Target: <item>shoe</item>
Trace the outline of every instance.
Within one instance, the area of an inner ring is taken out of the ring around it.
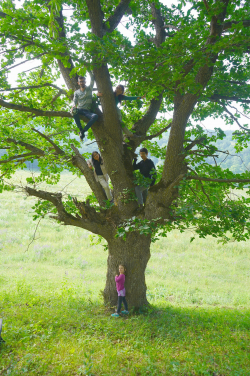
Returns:
[[[79,135],[81,141],[83,141],[85,137],[85,134],[82,132],[80,132]]]
[[[115,313],[110,315],[113,317],[117,317],[121,316],[117,313]]]
[[[129,314],[129,311],[125,310],[120,313],[124,314]]]

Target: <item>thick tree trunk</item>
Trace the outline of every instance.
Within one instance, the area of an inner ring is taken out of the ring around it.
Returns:
[[[103,293],[105,304],[113,306],[117,305],[117,294],[115,281],[115,277],[118,273],[118,269],[119,265],[124,265],[126,268],[126,279],[125,284],[126,294],[126,298],[130,310],[133,307],[138,308],[146,304],[148,304],[146,296],[145,270],[150,256],[150,248],[151,238],[150,236],[140,235],[136,232],[133,232],[128,234],[125,242],[122,238],[113,238],[108,241],[109,249],[109,254],[107,262],[107,272],[106,285]]]

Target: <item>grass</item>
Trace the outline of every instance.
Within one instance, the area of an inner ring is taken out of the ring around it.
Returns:
[[[107,254],[100,245],[91,245],[88,232],[76,228],[60,226],[48,220],[42,220],[38,228],[35,241],[27,248],[33,237],[36,224],[32,219],[32,198],[25,199],[21,193],[3,193],[0,198],[0,314],[3,319],[3,337],[7,343],[0,345],[0,375],[93,375],[97,376],[118,375],[182,375],[245,376],[250,375],[250,349],[249,345],[250,313],[250,277],[249,242],[221,245],[211,238],[189,242],[190,235],[176,232],[152,245],[152,256],[149,262],[146,274],[150,307],[139,314],[131,314],[127,317],[115,319],[109,315],[114,311],[103,306],[100,291],[105,285]],[[85,182],[77,179],[64,189],[82,196],[89,192]],[[59,184],[61,188],[75,178],[65,174]],[[22,177],[28,173],[22,171]]]

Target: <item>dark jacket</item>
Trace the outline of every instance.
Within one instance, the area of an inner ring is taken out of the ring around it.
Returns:
[[[136,163],[137,159],[135,158],[133,162],[133,170],[139,170],[142,175],[146,178],[148,178],[152,180],[150,186],[153,186],[155,183],[156,178],[157,174],[156,173],[156,169],[154,164],[152,160],[147,158],[144,162],[144,160],[142,160],[138,163]],[[155,171],[152,171],[153,170]]]

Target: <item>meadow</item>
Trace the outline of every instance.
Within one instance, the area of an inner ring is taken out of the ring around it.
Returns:
[[[4,319],[2,336],[6,342],[0,345],[0,375],[86,375],[90,376],[129,375],[133,376],[148,375],[182,375],[245,376],[250,375],[250,259],[249,254],[250,242],[233,242],[223,245],[213,238],[201,239],[197,238],[190,244],[191,233],[180,234],[176,230],[166,238],[152,244],[151,256],[146,273],[149,306],[136,313],[131,312],[128,317],[111,318],[110,314],[115,310],[103,305],[101,291],[105,284],[107,252],[100,244],[95,244],[89,233],[81,229],[59,225],[49,219],[43,219],[38,227],[33,241],[37,221],[33,221],[33,206],[35,200],[24,195],[20,189],[16,192],[6,192],[0,195],[0,317]],[[83,179],[77,179],[69,174],[64,174],[57,187],[50,187],[83,198],[90,190]],[[28,173],[20,172],[15,179],[21,185]]]

